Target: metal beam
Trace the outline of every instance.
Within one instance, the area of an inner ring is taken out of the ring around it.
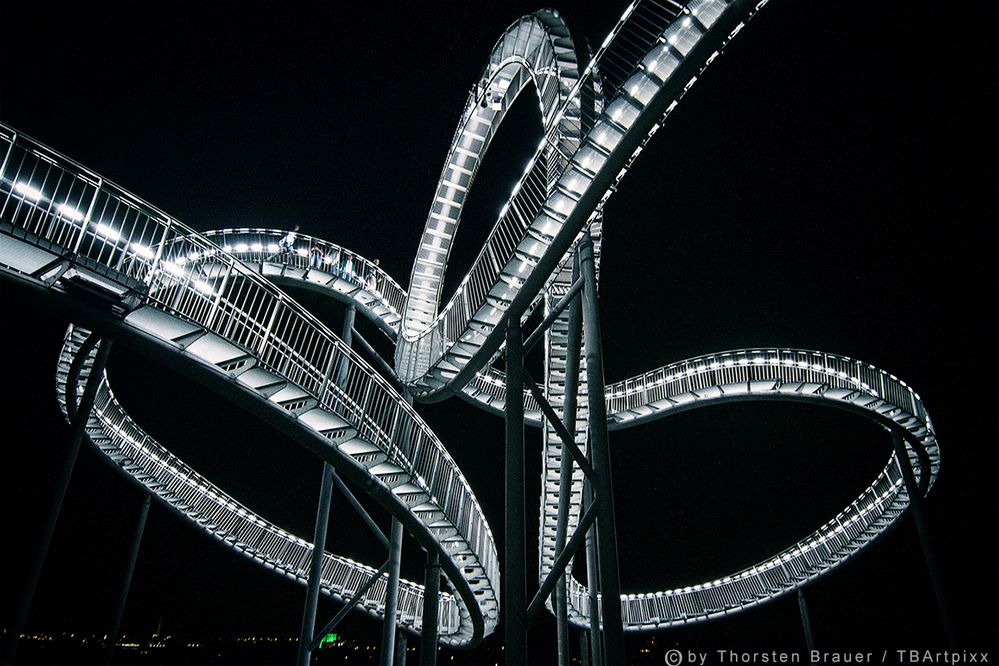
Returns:
[[[900,433],[895,430],[890,430],[896,457],[909,499],[909,507],[915,524],[946,637],[951,648],[957,648],[956,633],[950,615],[945,593],[940,579],[928,526],[923,505],[923,498],[920,487],[917,483],[910,462],[905,444]],[[928,466],[923,466],[923,478],[928,476]]]
[[[584,542],[586,533],[596,517],[597,505],[591,505],[581,519],[579,525],[563,550],[559,552],[552,569],[546,577],[527,610],[527,622],[529,623],[535,618],[542,608],[545,600],[554,589],[557,581],[562,577],[569,562],[578,549]]]
[[[575,433],[578,397],[581,343],[582,298],[572,298],[569,310],[566,349],[566,357],[562,423],[567,431]],[[571,447],[569,455],[565,455],[566,447],[563,443],[560,466],[559,501],[556,529],[555,552],[559,553],[564,549],[567,536],[573,468]],[[561,576],[555,591],[554,602],[557,632],[559,666],[569,666],[570,659],[567,588],[568,576],[567,570]],[[583,286],[574,252],[572,274],[573,284]]]
[[[591,661],[593,666],[599,666],[603,664],[601,644],[599,600],[599,573],[596,537],[596,527],[591,527],[586,534],[586,563],[589,607],[590,611],[589,628]],[[588,479],[584,479],[582,505],[584,512],[592,505],[592,484]]]
[[[583,282],[581,278],[576,277],[567,291],[553,307],[546,317],[528,337],[524,343],[523,348],[525,354],[529,353],[541,338],[542,334],[552,325],[561,313],[575,301],[576,297],[583,287]]]
[[[512,319],[506,330],[507,355],[506,372],[506,395],[505,480],[506,502],[504,534],[506,570],[503,575],[505,659],[506,666],[522,666],[527,663],[526,580],[525,495],[523,377],[523,336],[519,320]]]
[[[298,666],[308,666],[311,659],[311,653],[315,648],[315,622],[322,575],[322,562],[324,554],[335,473],[334,468],[329,463],[324,461],[320,495],[317,512],[305,602],[299,643]],[[355,316],[355,307],[351,305],[346,308],[342,330],[342,339],[346,347],[351,347],[353,327]],[[336,370],[336,384],[342,387],[346,380],[347,359],[345,355],[341,360],[340,368]]]
[[[334,470],[333,482],[344,497],[355,511],[362,519],[369,529],[386,549],[390,549],[390,544],[389,539],[378,526],[361,504],[335,471]]]
[[[588,633],[585,629],[579,632],[580,658],[581,666],[590,666],[589,653],[590,649]]]
[[[324,463],[320,495],[317,511],[313,547],[311,556],[305,606],[303,610],[303,615],[299,645],[298,662],[299,666],[309,666],[314,635],[317,606],[322,574],[322,563],[325,547],[333,485],[334,468],[328,463]]]
[[[393,516],[392,521],[390,542],[388,559],[389,563],[389,579],[387,583],[385,608],[382,629],[381,654],[381,666],[393,666],[397,623],[398,597],[403,529],[402,523]]]
[[[121,585],[119,597],[115,607],[111,628],[106,638],[103,664],[110,664],[112,659],[118,637],[132,579],[150,506],[151,498],[150,494],[144,493],[134,532],[128,560]]]
[[[809,611],[807,605],[804,590],[800,587],[797,592],[798,603],[802,626],[807,650],[811,653],[815,649],[815,645],[813,637]]]
[[[579,245],[580,270],[585,281],[583,296],[583,326],[588,392],[590,447],[595,475],[594,484],[597,512],[597,542],[604,648],[605,664],[625,664],[625,659],[620,594],[616,531],[611,474],[611,463],[608,438],[599,308],[592,241],[588,233],[584,233]]]
[[[311,642],[310,651],[318,648],[324,636],[335,628],[344,617],[359,603],[363,596],[379,578],[387,572],[390,564],[387,559],[380,568],[370,576],[366,582],[358,589],[346,604],[320,631],[315,633],[315,639]]]
[[[548,400],[543,394],[540,388],[525,369],[524,372],[524,383],[538,403],[548,422],[559,435],[563,445],[563,450],[567,450],[586,475],[592,478],[594,473],[590,463],[576,445],[573,437],[570,432],[562,422]]]
[[[407,655],[408,643],[407,634],[399,628],[396,633],[396,645],[393,666],[405,666]]]
[[[424,582],[424,593],[420,656],[420,666],[436,666],[437,661],[440,584],[440,564],[438,551],[434,549],[427,552]]]
[[[354,338],[367,353],[371,356],[387,375],[390,380],[401,390],[405,390],[405,386],[399,378],[393,366],[385,360],[356,328],[352,328]]]
[[[93,332],[83,344],[77,358],[80,362],[72,364],[67,381],[67,412],[72,416],[68,450],[54,489],[45,522],[28,574],[24,577],[21,596],[0,663],[9,664],[14,662],[20,636],[24,629],[36,589],[79,452],[80,447],[112,346],[111,339],[102,339]],[[99,345],[78,407],[70,404],[75,396],[75,388],[84,360],[95,345]]]

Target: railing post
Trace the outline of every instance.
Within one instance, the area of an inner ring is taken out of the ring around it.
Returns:
[[[592,241],[587,231],[579,242],[580,268],[584,278],[583,329],[586,360],[590,439],[593,467],[595,473],[594,488],[597,505],[597,541],[604,655],[606,664],[625,664],[625,659],[620,594],[615,517],[611,475],[611,463],[608,438],[599,311],[597,289]]]
[[[505,663],[509,666],[522,666],[527,663],[526,616],[525,482],[524,456],[523,371],[523,335],[519,319],[511,319],[506,329],[506,396],[505,419],[506,434],[505,443],[505,484],[506,498],[504,536],[506,569],[503,584],[505,619]]]
[[[104,658],[103,663],[107,665],[111,663],[116,643],[120,633],[120,628],[141,544],[142,537],[147,519],[151,501],[150,493],[144,493],[138,518],[136,524],[128,561],[124,575],[118,600],[116,605],[110,632],[106,638]]]
[[[398,596],[403,530],[402,522],[393,517],[392,522],[389,549],[389,577],[386,589],[386,599],[382,630],[381,653],[381,666],[393,666],[396,635],[397,619]]]
[[[950,648],[956,648],[957,642],[944,591],[939,575],[923,505],[923,499],[920,493],[902,436],[896,430],[890,430],[896,457],[909,499],[909,507],[915,524],[943,626]]]
[[[22,589],[21,597],[0,663],[13,664],[20,636],[24,629],[37,585],[75,465],[85,431],[104,372],[112,344],[110,339],[99,340],[93,332],[79,352],[80,356],[86,356],[94,343],[99,345],[84,391],[72,420],[68,451],[54,490],[43,530]],[[67,382],[78,382],[78,374],[71,372]],[[71,415],[74,406],[67,403],[67,410]]]
[[[440,573],[439,552],[434,549],[427,552],[424,583],[424,594],[422,618],[420,661],[420,666],[436,666],[437,663],[440,583]]]

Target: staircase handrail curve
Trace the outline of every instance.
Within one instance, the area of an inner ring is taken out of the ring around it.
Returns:
[[[449,302],[439,309],[439,290],[427,289],[422,295],[413,289],[422,258],[415,263],[396,358],[397,370],[412,392],[426,401],[442,399],[464,386],[502,343],[497,327],[516,302],[519,309],[534,299],[577,235],[593,220],[637,154],[684,93],[766,0],[751,5],[747,0],[693,0],[662,19],[661,32],[651,48],[627,67],[632,74],[618,77],[627,84],[614,91],[607,106],[593,118],[592,127],[574,150],[564,150],[560,140],[573,133],[547,122],[544,137],[520,180],[516,183],[476,261]],[[616,44],[632,28],[629,22],[642,7],[662,7],[656,3],[633,1],[552,118],[566,123],[575,111],[587,112],[581,96],[591,78],[610,67]],[[544,198],[538,212],[526,204],[549,179],[558,181],[552,193]],[[416,297],[422,315],[409,317]]]
[[[229,548],[258,563],[303,584],[307,583],[313,543],[281,528],[227,493],[163,446],[130,417],[115,397],[105,371],[102,375],[87,427],[87,440],[107,461],[124,475],[161,500],[165,506]],[[344,604],[377,569],[347,557],[324,552],[321,592]],[[65,335],[57,367],[56,380],[59,407],[67,420],[69,369],[90,331],[70,324]],[[400,578],[399,599],[399,625],[416,635],[422,630],[423,586]],[[453,594],[442,591],[439,634],[446,636],[457,632],[460,625],[459,605]],[[362,611],[378,619],[384,616],[386,584],[382,582],[371,587],[357,605]],[[92,349],[78,377],[77,403],[92,369],[95,353]]]
[[[348,248],[314,236],[288,230],[261,228],[226,228],[202,232],[205,237],[213,240],[219,239],[218,245],[229,253],[245,262],[254,263],[277,260],[290,267],[305,270],[311,269],[341,275],[368,290],[396,315],[402,315],[406,292],[388,272],[375,262]],[[294,233],[294,246],[286,252],[279,243],[288,237],[289,233]],[[257,238],[259,245],[246,241],[253,237]]]
[[[763,347],[707,354],[675,363],[646,373],[647,387],[622,389],[622,395],[608,395],[609,403],[632,400],[627,409],[652,409],[660,418],[688,410],[744,400],[789,401],[836,407],[862,416],[901,436],[921,494],[931,490],[939,473],[940,453],[932,422],[918,394],[903,380],[870,364],[841,355],[809,350]],[[870,485],[842,511],[809,535],[770,558],[729,575],[685,587],[621,595],[625,631],[654,631],[676,625],[702,621],[768,602],[824,576],[887,530],[902,514],[910,502],[894,450],[887,463]],[[584,628],[589,625],[589,595],[585,587],[569,576],[569,615],[572,622]],[[627,413],[619,403],[618,418]]]
[[[126,292],[132,312],[145,305],[204,328],[253,356],[260,367],[284,377],[359,430],[358,434],[384,450],[389,459],[426,487],[461,534],[475,540],[469,545],[481,567],[454,565],[457,571],[471,570],[488,581],[486,593],[476,598],[466,586],[463,597],[474,602],[475,625],[482,621],[498,591],[498,566],[494,539],[477,500],[453,459],[423,420],[392,386],[303,307],[199,233],[69,159],[4,125],[0,125],[0,145],[7,144],[4,153],[0,220],[11,227],[11,233],[61,253],[77,273],[92,274]],[[350,382],[342,389],[329,380],[334,368],[344,366]],[[225,272],[206,276],[199,267],[207,255]],[[473,629],[469,629],[459,640],[471,640]],[[436,469],[447,469],[447,474],[432,474]]]

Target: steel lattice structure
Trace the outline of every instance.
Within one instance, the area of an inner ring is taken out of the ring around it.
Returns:
[[[27,286],[62,306],[75,322],[66,333],[56,377],[66,418],[74,416],[96,355],[92,331],[117,337],[182,364],[225,396],[253,408],[378,501],[429,551],[438,552],[451,589],[440,596],[440,642],[471,646],[495,630],[499,617],[499,559],[490,528],[474,493],[445,447],[396,387],[279,287],[303,287],[356,307],[396,343],[394,371],[418,401],[436,401],[455,395],[496,414],[505,412],[507,378],[493,366],[503,351],[504,331],[539,309],[553,324],[545,334],[544,401],[525,391],[525,423],[545,428],[538,576],[543,582],[557,562],[560,505],[570,534],[583,522],[584,471],[571,468],[571,484],[560,486],[560,470],[569,452],[544,410],[564,412],[569,366],[578,404],[572,438],[585,456],[588,442],[586,358],[569,358],[569,314],[561,305],[581,289],[572,260],[581,239],[593,239],[598,262],[603,204],[681,97],[765,2],[698,0],[685,4],[633,2],[584,68],[560,15],[546,9],[518,20],[500,37],[465,104],[430,210],[407,290],[366,258],[326,241],[300,234],[285,248],[286,231],[236,228],[200,234],[77,163],[6,126],[0,126],[0,267],[5,278]],[[740,400],[803,401],[835,407],[869,418],[903,438],[922,494],[928,492],[939,470],[939,452],[931,422],[917,394],[900,379],[861,361],[816,351],[763,348],[722,352],[674,363],[603,388],[609,430],[632,427],[682,411]],[[621,595],[623,629],[645,631],[722,616],[771,600],[824,574],[869,543],[898,518],[910,501],[895,454],[868,487],[837,515],[797,543],[750,568],[690,587]],[[96,449],[173,509],[223,544],[294,580],[307,581],[312,544],[251,512],[156,441],[125,413],[103,375],[86,432]],[[468,273],[448,303],[440,303],[443,277],[466,195],[506,111],[523,91],[536,92],[545,135]],[[360,608],[376,617],[384,613],[388,584],[377,568],[326,552],[320,585],[325,593],[345,602],[374,575]],[[423,586],[403,580],[399,590],[399,625],[416,633],[422,629]],[[594,611],[586,587],[567,575],[570,620],[587,627]]]

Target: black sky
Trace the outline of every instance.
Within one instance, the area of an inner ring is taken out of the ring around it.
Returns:
[[[861,358],[906,380],[921,394],[937,429],[943,457],[940,480],[928,503],[943,578],[967,646],[995,644],[996,416],[995,137],[993,21],[985,2],[800,3],[772,1],[685,98],[607,206],[602,290],[607,380],[612,381],[697,354],[764,344],[815,349]],[[301,229],[376,259],[404,286],[449,141],[469,88],[503,28],[538,4],[412,3],[397,8],[275,3],[34,3],[0,7],[0,120],[78,161],[198,230],[245,226]],[[763,404],[702,410],[613,436],[622,577],[626,590],[686,584],[746,567],[803,537],[861,492],[888,458],[890,444],[874,427],[829,411]],[[304,535],[310,532],[320,467],[295,445],[163,367],[119,348],[110,368],[117,394],[162,441],[263,515]],[[216,545],[159,506],[153,506],[124,629],[149,633],[161,616],[172,631],[297,633],[303,591]],[[66,319],[3,293],[0,311],[5,374],[2,409],[2,592],[4,621],[37,530],[66,435],[55,400],[54,365]],[[28,628],[102,631],[138,499],[137,490],[88,449],[81,455]],[[810,592],[817,637],[830,647],[941,645],[942,638],[912,524],[908,519]],[[465,470],[502,548],[501,421],[455,400],[419,408]],[[452,280],[468,267],[536,137],[530,103],[520,102],[485,163],[458,240]],[[662,639],[683,645],[801,647],[793,598],[730,619],[665,634]],[[599,44],[621,10],[615,3],[556,3],[576,37]],[[334,509],[333,542],[341,552],[374,561],[380,555],[354,519]],[[375,636],[376,624],[356,617],[344,631]],[[540,458],[536,437],[528,456],[535,498]],[[336,309],[313,298],[310,302],[338,330]],[[533,633],[538,645],[554,636],[547,618]]]

